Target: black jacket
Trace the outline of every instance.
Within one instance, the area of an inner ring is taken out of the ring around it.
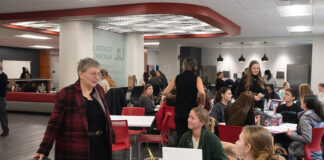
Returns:
[[[127,106],[126,99],[124,92],[121,88],[112,88],[105,94],[109,111],[111,115],[121,115],[122,109],[123,107]]]
[[[0,97],[6,97],[7,87],[8,82],[8,78],[6,74],[3,72],[0,74]]]

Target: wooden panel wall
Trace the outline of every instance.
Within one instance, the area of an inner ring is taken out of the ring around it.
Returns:
[[[40,78],[50,78],[50,55],[49,50],[41,50],[40,53]]]

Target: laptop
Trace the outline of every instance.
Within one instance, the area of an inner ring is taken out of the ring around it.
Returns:
[[[269,111],[273,111],[276,112],[277,107],[281,104],[282,100],[278,99],[271,99],[270,101],[269,99],[268,105],[268,109]]]
[[[202,160],[202,149],[198,149],[184,148],[166,147],[164,147],[163,146],[162,151],[163,160]]]

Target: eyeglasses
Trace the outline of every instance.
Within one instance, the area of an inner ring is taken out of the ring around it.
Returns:
[[[99,78],[103,75],[99,72],[100,73],[93,72],[91,73],[89,73],[91,77],[95,78],[99,77]]]

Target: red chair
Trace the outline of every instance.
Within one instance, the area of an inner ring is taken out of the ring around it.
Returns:
[[[242,126],[236,126],[222,125],[218,124],[219,138],[222,141],[233,143],[235,143],[239,138],[239,136],[243,128]]]
[[[128,129],[128,125],[127,120],[112,120],[112,127],[115,134],[115,142],[112,146],[112,151],[118,151],[125,150],[125,151],[129,149],[129,154],[130,160],[132,159],[132,151],[131,144],[129,140]]]
[[[324,133],[324,127],[322,128],[312,128],[312,141],[309,143],[304,145],[304,148],[305,156],[301,158],[304,158],[306,160],[314,160],[311,157],[311,152],[320,151],[322,150],[321,145],[321,139]]]
[[[141,135],[138,139],[138,159],[140,160],[140,147],[143,142],[154,143],[159,143],[163,145],[164,147],[168,140],[167,137],[168,125],[170,118],[172,115],[172,113],[171,112],[167,112],[163,120],[161,130],[161,134],[157,135],[153,134],[145,134]]]
[[[141,107],[123,107],[122,111],[122,115],[126,115],[139,116],[144,116],[145,114],[145,109]],[[131,136],[138,135],[145,132],[145,127],[143,127],[142,130],[128,130],[128,134]]]

